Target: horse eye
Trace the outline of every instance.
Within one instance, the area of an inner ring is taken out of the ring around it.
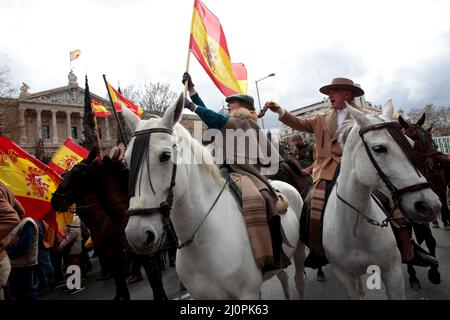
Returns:
[[[160,157],[160,161],[163,162],[164,162],[168,161],[171,157],[171,152],[166,151],[162,153],[161,153]]]
[[[373,150],[377,153],[385,153],[387,152],[387,148],[385,146],[379,145],[375,145],[377,146],[372,147],[372,151]]]

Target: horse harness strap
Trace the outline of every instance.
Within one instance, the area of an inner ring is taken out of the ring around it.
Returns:
[[[420,173],[417,167],[418,162],[407,139],[401,131],[401,125],[395,122],[387,122],[385,123],[379,123],[360,129],[359,133],[369,159],[388,189],[392,192],[392,197],[396,206],[400,207],[400,196],[407,193],[429,188],[433,185],[428,182],[417,184],[400,189],[397,189],[381,169],[375,159],[367,143],[364,138],[364,134],[370,131],[383,129],[387,129],[390,134],[399,145],[415,169],[420,177]]]
[[[393,220],[395,219],[391,218],[392,214],[393,214],[393,210],[389,213],[385,211],[383,207],[376,199],[372,193],[372,198],[378,203],[379,207],[383,210],[387,217],[387,218],[380,222],[377,221],[367,216],[366,214],[355,207],[339,195],[338,190],[338,183],[336,180],[336,195],[339,200],[361,215],[366,219],[368,223],[373,224],[371,225],[382,227],[380,228],[386,227],[389,225],[389,221]]]
[[[359,133],[368,156],[372,164],[388,189],[392,192],[392,197],[395,205],[387,215],[387,218],[380,223],[368,217],[362,212],[356,208],[338,194],[338,184],[336,180],[336,195],[338,199],[358,213],[364,216],[368,222],[376,226],[385,227],[387,226],[390,220],[394,220],[392,216],[395,210],[398,208],[402,211],[400,200],[401,196],[406,193],[413,192],[432,187],[432,184],[428,182],[412,185],[401,189],[397,189],[382,170],[376,161],[367,143],[364,138],[364,134],[370,131],[383,129],[387,129],[390,134],[399,145],[410,161],[419,176],[421,176],[417,168],[417,160],[412,151],[412,149],[408,141],[401,131],[401,125],[395,122],[387,122],[383,123],[379,123],[363,128],[361,128]]]
[[[173,166],[172,175],[168,191],[167,199],[161,203],[159,207],[151,208],[129,209],[126,216],[151,215],[155,213],[161,213],[163,217],[164,228],[170,231],[177,244],[177,248],[180,249],[189,245],[192,243],[196,233],[199,229],[214,207],[224,190],[228,182],[229,178],[228,178],[214,202],[206,215],[194,231],[193,235],[186,241],[181,244],[178,244],[178,239],[170,219],[170,214],[173,204],[173,188],[175,184],[177,168],[176,157],[173,162]],[[163,128],[153,128],[135,132],[134,136],[140,136],[144,135],[149,137],[153,133],[166,133],[172,136],[173,132],[171,129]],[[148,169],[150,184],[154,193],[153,187],[151,183],[150,172]],[[173,148],[177,148],[175,144]],[[131,162],[133,162],[133,154],[132,158]]]
[[[230,177],[228,177],[223,186],[220,192],[214,201],[207,213],[199,224],[194,231],[191,237],[189,237],[186,241],[181,244],[178,244],[178,238],[173,228],[173,224],[170,224],[170,230],[176,242],[178,250],[179,249],[181,249],[185,247],[190,245],[193,241],[195,237],[195,235],[200,228],[201,226],[212,211],[223,192],[229,181]]]

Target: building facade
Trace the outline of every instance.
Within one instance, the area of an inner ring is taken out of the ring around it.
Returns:
[[[23,149],[31,155],[35,155],[39,144],[45,154],[51,157],[69,136],[79,145],[84,138],[83,131],[84,101],[84,89],[79,86],[75,74],[70,70],[68,77],[68,85],[61,87],[34,93],[29,92],[30,88],[25,82],[20,89],[20,94],[18,98],[0,98],[0,126],[1,134],[15,142]],[[111,111],[111,116],[97,118],[97,122],[101,145],[105,154],[109,154],[110,149],[117,144],[117,123],[111,109],[111,105],[109,101],[91,92],[90,97],[100,102]],[[201,122],[197,115],[183,115],[182,123],[192,134],[194,129],[194,123],[199,122],[201,127]]]

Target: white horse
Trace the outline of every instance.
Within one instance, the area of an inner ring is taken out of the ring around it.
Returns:
[[[412,221],[422,223],[433,221],[440,208],[439,199],[426,184],[426,179],[415,169],[398,143],[388,131],[389,122],[384,123],[380,118],[368,116],[347,104],[347,108],[355,122],[348,121],[339,132],[339,140],[343,148],[343,154],[339,176],[326,205],[323,224],[323,244],[327,258],[332,266],[339,282],[349,299],[358,299],[363,297],[364,293],[360,276],[368,273],[368,267],[373,265],[379,267],[381,279],[385,285],[387,298],[392,299],[405,299],[404,281],[401,264],[401,258],[392,229],[386,222],[384,229],[369,223],[369,219],[379,223],[386,220],[386,215],[371,197],[372,190],[376,189],[398,200],[406,217]],[[384,107],[383,117],[386,118],[394,110],[389,100]],[[369,152],[381,171],[377,170],[370,158]],[[415,185],[420,186],[402,190]],[[395,189],[401,190],[395,194]],[[364,140],[368,148],[364,147]]]
[[[127,240],[138,253],[154,253],[164,241],[169,213],[179,245],[184,242],[186,246],[177,250],[176,263],[176,271],[181,281],[194,299],[259,299],[262,282],[276,274],[278,275],[288,298],[286,272],[278,270],[262,275],[255,262],[242,213],[213,161],[211,154],[198,142],[194,139],[184,127],[177,123],[180,119],[183,107],[182,95],[167,111],[162,118],[143,121],[130,112],[123,111],[125,118],[135,135],[144,134],[150,135],[148,153],[144,154],[143,164],[130,163],[131,157],[138,144],[135,136],[130,142],[125,157],[131,172],[136,169],[140,176],[135,185],[135,194],[131,197],[129,210],[130,216],[126,230]],[[284,251],[289,258],[293,257],[296,269],[295,282],[301,299],[303,296],[305,282],[304,273],[304,245],[300,242],[299,231],[299,217],[303,203],[301,196],[292,186],[280,181],[273,181],[273,186],[281,191],[287,197],[290,206],[287,213],[282,216],[281,220],[287,240],[293,247],[283,246]],[[196,159],[198,164],[191,164],[180,159],[185,156],[189,159]]]

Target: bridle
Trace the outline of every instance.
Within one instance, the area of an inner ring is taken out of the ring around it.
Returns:
[[[228,182],[228,178],[227,180],[207,213],[200,223],[196,228],[191,236],[184,242],[180,244],[172,223],[170,218],[170,214],[173,204],[173,189],[176,183],[175,184],[177,169],[177,146],[175,143],[173,146],[173,156],[172,174],[166,200],[160,203],[160,207],[147,208],[129,209],[127,215],[130,216],[150,216],[156,213],[161,213],[165,232],[169,231],[172,235],[178,249],[188,246],[193,242],[195,235],[214,207],[224,190]],[[135,188],[139,172],[141,172],[139,179],[140,183],[142,176],[142,170],[139,170],[143,158],[148,160],[148,150],[151,134],[156,133],[165,133],[171,135],[173,134],[173,130],[165,128],[153,128],[135,132],[133,137],[141,138],[142,141],[138,147],[133,147],[131,159],[131,164],[138,162],[138,165],[131,170],[130,171],[130,187],[129,185],[130,197],[134,196]],[[149,178],[149,183],[154,195],[157,195],[153,187],[149,167],[149,161],[147,160],[147,170]]]
[[[68,208],[67,211],[68,212],[79,214],[81,212],[95,209],[100,208],[104,209],[103,214],[100,218],[98,222],[90,228],[92,232],[96,230],[102,225],[104,219],[108,216],[107,211],[109,209],[113,209],[118,205],[129,201],[128,198],[116,201],[111,204],[106,204],[102,203],[98,198],[97,203],[89,205],[76,205],[75,209],[69,209],[70,205],[67,201],[68,197],[68,194],[72,192],[72,190],[69,190],[65,192],[54,192],[53,194],[63,198],[63,204]],[[90,165],[83,163],[78,163],[71,169],[73,170],[77,167],[89,168]]]
[[[366,218],[368,222],[374,225],[382,227],[388,227],[388,221],[393,220],[392,216],[395,210],[398,208],[402,211],[401,201],[401,196],[407,193],[413,192],[432,187],[431,182],[420,183],[399,189],[395,186],[382,170],[376,161],[367,143],[364,138],[364,136],[367,132],[384,129],[387,129],[390,134],[403,151],[415,169],[420,178],[420,173],[417,167],[417,160],[409,142],[401,131],[401,125],[396,122],[385,122],[371,125],[360,129],[359,134],[361,138],[367,154],[371,162],[381,179],[392,194],[392,199],[395,205],[391,209],[386,219],[380,223],[368,217],[362,212],[356,208],[338,194],[336,185],[336,193],[338,199]]]

